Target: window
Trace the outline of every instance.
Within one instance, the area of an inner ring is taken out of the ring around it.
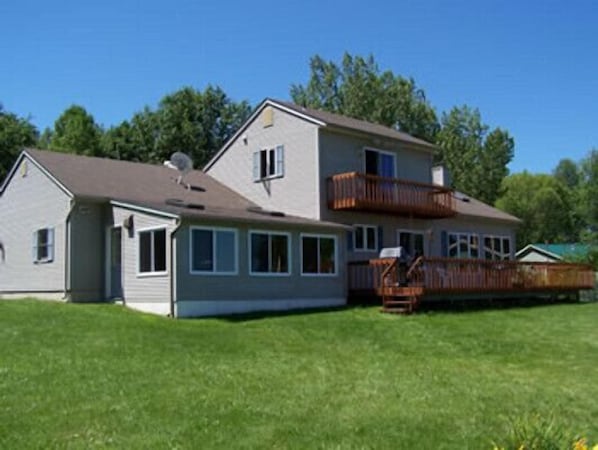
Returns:
[[[191,273],[220,274],[237,274],[237,230],[220,228],[208,228],[192,227],[190,231],[190,263]]]
[[[253,177],[254,181],[259,181],[267,179],[276,178],[284,176],[284,146],[280,145],[274,148],[267,148],[253,153]]]
[[[333,236],[301,235],[302,247],[302,275],[336,275],[336,238]]]
[[[377,227],[369,225],[354,225],[353,240],[353,248],[357,251],[378,251]]]
[[[40,229],[33,233],[32,258],[35,263],[48,263],[53,261],[54,257],[54,228],[43,228],[45,229]]]
[[[385,177],[396,177],[396,159],[393,153],[370,149],[365,149],[365,173]]]
[[[484,238],[484,258],[490,260],[509,260],[511,256],[511,251],[510,238],[503,236],[497,236],[485,235]]]
[[[403,230],[398,230],[397,235],[397,241],[398,245],[404,248],[408,255],[414,258],[424,255],[424,233],[419,231]]]
[[[252,232],[250,234],[250,274],[273,274],[286,275],[290,274],[290,250],[289,246],[290,240],[290,235],[286,233],[262,232]]]
[[[166,229],[158,229],[138,231],[138,252],[139,258],[138,263],[139,273],[146,274],[164,273],[166,270]]]
[[[477,234],[463,233],[448,233],[448,256],[452,258],[471,258],[475,259],[479,258],[479,238]]]

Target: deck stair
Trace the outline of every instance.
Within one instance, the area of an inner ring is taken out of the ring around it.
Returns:
[[[411,270],[420,261],[418,259],[406,273],[401,281],[399,273],[399,261],[396,257],[384,270],[380,277],[380,283],[376,293],[382,298],[382,306],[381,311],[386,313],[403,314],[411,314],[416,310],[421,300],[423,293],[423,288],[415,286],[407,286],[406,283],[410,278]]]

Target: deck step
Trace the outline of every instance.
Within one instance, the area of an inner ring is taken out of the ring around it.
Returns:
[[[394,308],[382,307],[381,312],[393,314],[409,314],[413,311],[409,308]]]

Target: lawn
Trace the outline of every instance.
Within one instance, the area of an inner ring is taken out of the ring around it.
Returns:
[[[29,301],[0,301],[0,448],[12,449],[25,448],[326,448],[485,449],[506,433],[508,421],[537,414],[553,418],[556,425],[598,441],[598,303],[561,305],[455,313],[437,312],[406,317],[380,314],[375,307],[295,315],[229,319],[173,320],[136,313],[115,305],[79,305]]]

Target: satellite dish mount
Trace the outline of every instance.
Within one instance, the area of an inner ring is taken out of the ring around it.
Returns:
[[[164,166],[177,170],[179,173],[179,175],[176,179],[177,184],[183,184],[183,179],[186,174],[193,170],[193,162],[191,158],[186,154],[182,152],[176,152],[171,155],[169,160],[164,162]],[[189,191],[191,187],[189,183],[184,183]]]

